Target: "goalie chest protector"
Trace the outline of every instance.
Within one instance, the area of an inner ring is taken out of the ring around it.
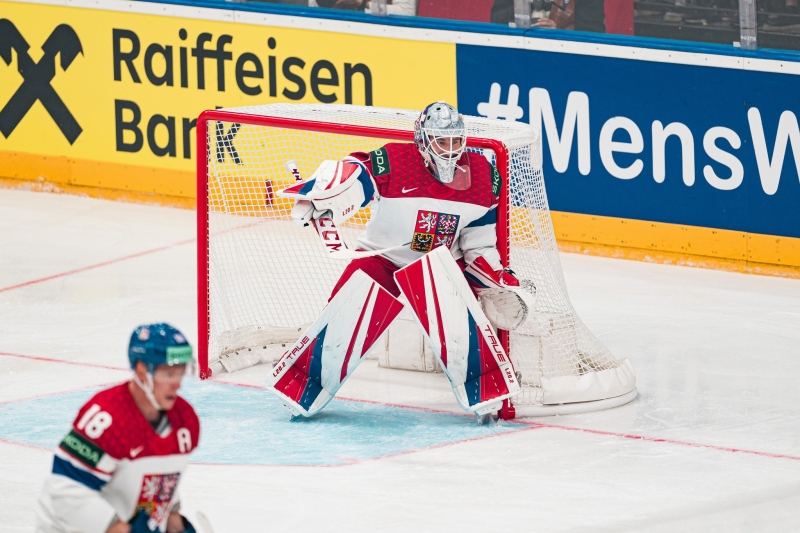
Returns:
[[[466,190],[456,190],[441,183],[431,175],[414,143],[390,143],[372,152],[358,152],[351,155],[364,163],[373,177],[377,188],[371,207],[371,216],[365,231],[358,239],[357,246],[365,250],[375,250],[410,243],[410,246],[387,252],[384,256],[398,266],[405,266],[430,251],[441,246],[449,247],[455,258],[460,259],[471,247],[468,239],[458,242],[464,228],[472,228],[473,241],[481,247],[495,247],[496,208],[501,187],[500,173],[480,154],[465,151],[458,165],[469,168],[471,184]],[[475,258],[467,257],[468,262]]]

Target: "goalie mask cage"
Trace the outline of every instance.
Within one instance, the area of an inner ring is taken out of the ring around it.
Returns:
[[[349,105],[274,104],[203,112],[197,121],[198,151],[197,213],[198,235],[198,358],[202,379],[210,376],[213,370],[234,370],[233,355],[251,357],[250,363],[277,359],[320,313],[346,263],[330,258],[312,227],[300,228],[291,221],[292,201],[276,197],[276,192],[295,182],[283,164],[294,158],[302,176],[308,178],[324,159],[340,159],[354,151],[372,151],[391,141],[413,142],[414,111]],[[497,167],[503,179],[497,217],[498,247],[504,266],[513,269],[518,277],[532,280],[537,288],[536,306],[523,326],[512,332],[499,334],[521,378],[522,392],[511,400],[517,416],[563,414],[597,410],[623,404],[636,397],[635,376],[628,359],[617,360],[580,320],[568,299],[542,177],[540,133],[526,124],[465,116],[468,149],[481,152]],[[368,206],[339,229],[350,248],[370,217]]]

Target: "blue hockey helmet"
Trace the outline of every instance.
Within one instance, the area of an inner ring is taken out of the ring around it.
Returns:
[[[141,361],[146,364],[151,374],[158,365],[169,365],[190,364],[194,363],[193,351],[187,340],[179,330],[166,323],[157,323],[155,324],[141,325],[134,330],[131,336],[128,355],[131,368],[133,369],[137,361]]]

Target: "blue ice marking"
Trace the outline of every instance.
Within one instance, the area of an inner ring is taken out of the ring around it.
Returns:
[[[406,408],[335,399],[320,413],[312,418],[290,420],[288,412],[280,406],[277,397],[262,389],[191,380],[181,390],[181,394],[193,405],[201,419],[201,435],[199,448],[192,454],[192,462],[224,464],[299,465],[337,465],[518,430],[526,426],[503,422],[493,425],[477,425],[474,418],[452,414],[430,412]],[[0,438],[31,445],[55,448],[68,432],[80,406],[100,389],[92,389],[0,405]]]

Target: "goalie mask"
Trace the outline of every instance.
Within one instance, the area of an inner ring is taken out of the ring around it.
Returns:
[[[466,147],[466,137],[463,119],[456,109],[443,101],[439,101],[428,106],[424,109],[415,123],[415,135],[414,140],[425,162],[434,172],[435,177],[441,182],[447,184],[452,182],[457,168],[457,164]]]

